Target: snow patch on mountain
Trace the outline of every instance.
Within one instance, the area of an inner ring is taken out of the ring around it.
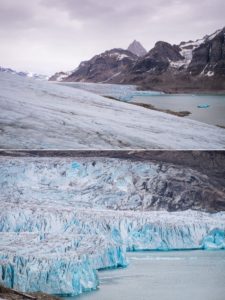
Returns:
[[[180,49],[180,53],[184,58],[184,60],[182,60],[175,62],[171,61],[169,65],[173,68],[177,68],[178,69],[182,67],[187,69],[192,60],[193,55],[193,51],[198,48],[203,44],[207,42],[208,41],[210,41],[216,37],[223,29],[219,29],[212,34],[211,35],[207,35],[203,38],[202,39],[198,39],[195,41],[181,42],[179,46],[181,50]],[[210,77],[215,75],[213,74],[215,73],[208,73],[206,74],[202,73],[202,75],[205,75]]]
[[[125,58],[130,58],[128,55],[115,52],[114,53],[110,53],[109,55],[110,57],[114,57],[118,60],[123,60]]]

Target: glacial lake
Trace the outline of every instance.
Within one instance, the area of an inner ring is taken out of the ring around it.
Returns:
[[[204,95],[182,94],[173,94],[169,95],[163,94],[165,95],[140,96],[136,96],[132,98],[131,102],[151,104],[160,109],[169,109],[175,111],[188,111],[192,113],[188,116],[185,117],[188,118],[209,124],[225,126],[225,95]],[[210,106],[207,108],[198,108],[198,105],[202,104],[207,104]]]
[[[190,115],[185,117],[202,122],[215,125],[225,126],[225,95],[209,94],[164,94],[159,92],[149,91],[137,91],[135,86],[129,85],[111,84],[89,83],[78,82],[68,83],[61,82],[57,84],[59,84],[92,92],[103,96],[107,96],[114,97],[122,101],[131,102],[151,104],[155,106],[155,108],[162,109],[169,109],[176,112],[181,111],[188,111],[192,113]],[[207,104],[210,106],[207,108],[199,108],[197,107],[202,104]]]
[[[100,288],[96,291],[90,292],[77,297],[65,298],[68,300],[129,300],[225,300],[225,251],[201,251],[180,251],[158,252],[138,252],[128,253],[130,263],[128,267],[124,269],[108,270],[99,272],[100,280]]]

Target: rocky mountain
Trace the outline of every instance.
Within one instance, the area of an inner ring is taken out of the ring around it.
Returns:
[[[182,42],[178,45],[173,46],[164,42],[157,42],[154,48],[147,53],[143,58],[139,58],[124,77],[123,83],[135,83],[145,88],[155,89],[160,90],[169,91],[208,90],[225,90],[225,27],[221,30],[218,30],[213,34],[196,41]]]
[[[129,45],[129,46],[127,50],[131,52],[139,57],[141,57],[145,55],[146,53],[147,55],[147,52],[145,48],[143,47],[141,43],[135,40]]]
[[[134,54],[127,50],[119,49],[121,48],[116,48],[95,56],[88,61],[81,62],[77,69],[72,72],[65,78],[66,73],[63,72],[57,73],[48,80],[67,81],[72,81],[101,82],[108,82],[113,81],[113,78],[118,76],[119,74],[128,72],[129,67],[136,61],[138,57]]]
[[[147,53],[142,59],[137,60],[137,61],[132,67],[130,71],[130,73],[139,74],[147,73],[160,74],[166,71],[170,65],[171,62],[178,62],[181,60],[183,60],[183,56],[180,54],[179,50],[180,50],[178,46],[173,46],[168,43],[160,41],[156,43],[154,48]]]
[[[29,72],[20,71],[16,71],[10,68],[5,68],[0,66],[0,72],[5,73],[14,74],[24,77],[34,78],[35,79],[48,80],[48,76],[39,74],[37,74]]]
[[[102,82],[126,84],[136,84],[142,89],[149,89],[170,92],[208,91],[212,91],[225,90],[225,27],[210,35],[208,35],[201,39],[194,41],[182,42],[178,45],[172,45],[163,41],[157,42],[153,48],[143,56],[140,56],[140,52],[136,51],[138,47],[138,42],[134,41],[128,48],[128,50],[116,49],[112,49],[94,57],[90,61],[82,62],[78,68],[68,76],[63,78],[55,75],[49,79],[51,80],[56,79],[64,81],[71,81]],[[131,53],[136,52],[136,54]]]

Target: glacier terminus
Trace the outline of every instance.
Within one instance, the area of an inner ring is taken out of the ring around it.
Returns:
[[[223,201],[222,189],[210,181],[209,175],[192,167],[183,168],[173,163],[135,159],[103,157],[17,157],[9,156],[0,158],[0,184],[1,188],[0,215],[0,282],[6,286],[26,292],[40,291],[51,294],[73,296],[99,288],[100,284],[98,270],[129,266],[130,262],[127,256],[127,252],[147,250],[155,250],[159,251],[200,249],[205,250],[225,249],[225,213],[221,211],[212,211],[212,203],[208,206],[203,203],[213,195],[216,201]],[[203,185],[206,191],[202,200],[199,190]],[[181,206],[191,197],[190,206]]]

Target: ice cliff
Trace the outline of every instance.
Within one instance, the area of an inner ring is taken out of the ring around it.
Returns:
[[[0,232],[1,241],[0,250],[0,281],[7,286],[20,290],[29,292],[42,291],[52,294],[76,295],[86,291],[96,289],[99,283],[96,270],[107,267],[127,266],[127,264],[123,249],[102,237],[83,235],[68,234],[64,232],[56,234],[42,234],[30,232],[23,232],[19,233],[13,232]]]
[[[169,197],[179,203],[180,188],[185,192],[192,190],[198,191],[199,187],[204,186],[209,190],[216,192],[212,183],[207,183],[207,176],[195,170],[153,162],[133,161],[116,159],[96,158],[1,158],[0,165],[0,242],[0,283],[25,291],[41,291],[53,294],[74,295],[97,288],[99,283],[97,270],[106,268],[123,267],[127,266],[126,251],[154,250],[193,249],[225,249],[225,213],[220,212],[213,214],[201,211],[185,210],[179,209],[173,212],[164,211],[168,208],[161,203],[161,211],[155,209],[155,202],[163,203],[163,198],[169,199],[168,188],[158,189],[160,182],[167,182],[167,187],[172,182],[176,182],[176,194]],[[200,193],[187,193],[194,203]],[[178,178],[182,184],[179,189]]]

